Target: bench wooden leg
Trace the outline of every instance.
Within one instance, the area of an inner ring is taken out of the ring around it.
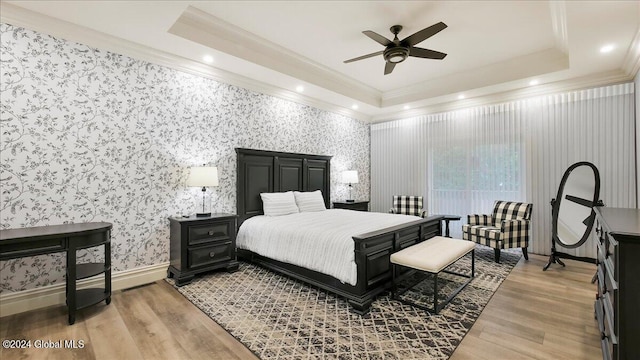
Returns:
[[[434,305],[433,310],[434,308],[434,312],[437,316],[438,312],[438,273],[435,273],[434,276]]]
[[[472,255],[471,270],[471,276],[472,278],[475,277],[475,249],[473,249],[471,253]]]
[[[501,250],[498,248],[494,248],[495,262],[498,263],[499,263],[500,259]]]
[[[529,260],[528,255],[528,251],[526,247],[522,247],[522,252],[525,259],[525,260]]]
[[[391,263],[392,271],[392,283],[391,296],[391,300],[396,299],[397,288],[396,279],[396,271],[397,266],[395,264]]]

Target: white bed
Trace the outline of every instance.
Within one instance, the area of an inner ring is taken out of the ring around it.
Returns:
[[[335,277],[342,282],[355,286],[357,281],[357,270],[354,258],[354,236],[422,219],[414,216],[335,209],[315,212],[303,212],[279,216],[255,216],[245,220],[239,229],[236,242],[238,247],[278,261],[289,263]]]

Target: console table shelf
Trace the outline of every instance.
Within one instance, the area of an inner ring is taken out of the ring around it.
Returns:
[[[76,311],[99,303],[105,300],[108,305],[110,302],[110,292],[108,292],[104,289],[100,288],[90,288],[86,289],[81,289],[76,292]]]
[[[82,264],[76,264],[76,279],[79,280],[99,275],[111,269],[110,267],[105,265],[105,263],[84,263]]]

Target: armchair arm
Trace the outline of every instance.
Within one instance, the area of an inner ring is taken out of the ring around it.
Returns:
[[[415,216],[421,216],[419,217],[425,218],[427,215],[427,211],[425,210],[421,210],[420,214]],[[390,214],[401,214],[398,212],[393,208],[392,207],[389,211]]]
[[[530,224],[530,220],[520,219],[515,220],[505,220],[501,222],[501,233],[500,238],[504,244],[504,248],[523,247],[527,247],[528,245]]]
[[[473,214],[467,216],[468,224],[471,225],[476,225],[491,226],[493,222],[493,220],[492,215],[482,214]]]

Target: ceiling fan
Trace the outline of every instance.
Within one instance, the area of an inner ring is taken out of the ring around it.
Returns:
[[[344,63],[348,63],[372,57],[382,54],[386,62],[384,73],[386,75],[392,72],[396,64],[405,60],[409,56],[422,58],[442,60],[448,55],[444,53],[414,46],[448,27],[445,23],[440,22],[417,32],[399,41],[397,34],[404,28],[400,25],[394,25],[389,30],[395,35],[392,41],[370,30],[363,31],[364,34],[373,40],[386,47],[385,50],[365,55],[344,61]]]

